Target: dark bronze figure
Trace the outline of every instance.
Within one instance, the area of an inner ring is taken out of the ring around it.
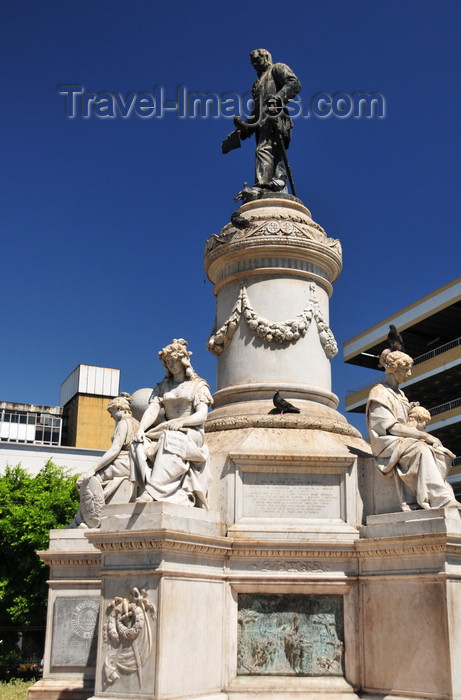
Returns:
[[[258,77],[252,88],[254,106],[251,114],[246,121],[237,116],[234,119],[235,130],[223,141],[222,148],[223,154],[240,146],[240,142],[254,134],[256,139],[255,168],[255,181],[252,188],[246,187],[236,198],[247,199],[256,198],[264,192],[287,192],[287,179],[294,195],[294,185],[286,155],[286,150],[290,142],[293,123],[286,106],[290,99],[296,96],[302,87],[294,72],[284,63],[273,63],[270,53],[264,49],[257,49],[250,53],[251,62],[257,73]]]

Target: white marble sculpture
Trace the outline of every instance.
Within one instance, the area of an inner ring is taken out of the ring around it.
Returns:
[[[161,350],[158,355],[166,370],[166,376],[153,390],[148,407],[142,417],[131,447],[131,478],[140,488],[142,492],[136,501],[165,501],[192,506],[205,507],[209,480],[208,449],[204,441],[204,425],[212,399],[208,384],[196,374],[191,365],[189,357],[192,353],[187,350],[187,342],[183,339],[174,339],[172,343]],[[161,416],[165,419],[158,422]]]
[[[366,412],[371,445],[376,465],[383,474],[395,477],[402,510],[439,508],[447,506],[461,508],[461,504],[456,501],[452,488],[445,480],[448,467],[454,455],[444,448],[436,437],[424,431],[421,426],[425,427],[427,420],[427,412],[423,421],[415,410],[418,404],[409,402],[399,385],[410,377],[413,361],[411,357],[403,352],[386,349],[381,355],[380,364],[384,367],[387,377],[385,381],[373,387],[369,396]],[[406,497],[405,492],[412,495],[410,499]]]
[[[99,527],[102,507],[105,503],[112,501],[123,485],[125,492],[121,497],[121,501],[129,501],[133,486],[126,488],[130,475],[130,462],[129,451],[130,445],[139,427],[139,423],[132,415],[130,404],[132,399],[129,394],[123,393],[108,404],[107,409],[116,424],[111,446],[91,470],[82,475],[77,481],[77,485],[80,496],[80,504],[79,509],[70,527]]]
[[[154,644],[154,636],[151,623],[156,619],[156,610],[154,604],[148,600],[146,590],[134,587],[128,597],[117,596],[107,605],[103,637],[107,651],[103,667],[104,689],[116,683],[123,676],[136,675],[140,687],[142,683],[142,668],[150,660]]]
[[[300,312],[296,318],[283,321],[268,320],[257,313],[250,304],[247,288],[243,285],[229,317],[223,325],[210,336],[206,347],[211,353],[218,355],[222,354],[234,335],[240,322],[242,315],[253,335],[270,345],[279,345],[286,342],[293,343],[305,336],[313,319],[316,323],[321,344],[327,357],[331,360],[339,352],[336,341],[320,310],[316,295],[316,286],[313,282],[310,286],[310,297],[308,305]]]

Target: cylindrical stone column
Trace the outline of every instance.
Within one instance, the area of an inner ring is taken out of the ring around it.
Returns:
[[[207,347],[218,356],[217,389],[215,396],[215,410],[229,404],[270,399],[278,389],[286,397],[316,402],[335,409],[339,400],[331,391],[330,359],[337,353],[336,343],[329,327],[329,298],[332,293],[332,285],[341,271],[341,247],[339,241],[327,237],[325,231],[312,220],[309,210],[298,200],[287,195],[275,195],[244,204],[220,233],[209,238],[205,250],[205,270],[214,287],[217,304],[216,324]]]

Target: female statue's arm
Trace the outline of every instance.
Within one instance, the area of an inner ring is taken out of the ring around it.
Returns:
[[[113,462],[118,457],[126,439],[128,429],[126,421],[122,420],[117,424],[113,438],[111,447],[104,454],[96,464],[96,465],[86,472],[79,478],[78,483],[95,475],[99,471]]]
[[[417,428],[396,421],[387,431],[390,434],[399,437],[408,437],[422,440],[432,445],[438,445],[442,443],[434,436],[426,432],[418,430]]]
[[[133,442],[142,442],[145,431],[154,423],[158,416],[160,409],[160,403],[158,397],[155,397],[151,403],[148,406],[142,417],[140,422],[139,427],[134,438],[133,437]]]
[[[208,405],[204,402],[199,402],[194,413],[188,416],[172,419],[162,424],[162,427],[169,430],[179,430],[180,428],[193,427],[199,426],[204,424],[206,420],[208,412]]]
[[[121,420],[116,427],[111,446],[96,464],[94,470],[96,472],[112,463],[119,455],[127,437],[128,428],[126,420]]]

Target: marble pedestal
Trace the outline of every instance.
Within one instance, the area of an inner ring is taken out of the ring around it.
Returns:
[[[50,567],[49,590],[43,678],[28,690],[28,699],[39,698],[45,700],[86,700],[92,693],[94,688],[97,651],[97,634],[100,604],[100,553],[87,539],[85,530],[76,529],[72,530],[51,530],[49,550],[37,553]]]
[[[451,509],[368,515],[355,479],[370,463],[360,438],[292,427],[270,427],[212,431],[207,434],[215,477],[211,512],[160,503],[105,506],[101,529],[52,531],[49,551],[40,554],[51,565],[50,592],[44,678],[29,690],[29,700],[86,700],[196,698],[240,700],[390,698],[461,700],[458,660],[461,650],[461,520]],[[277,489],[290,514],[288,518],[276,503],[273,491]],[[136,640],[122,639],[124,626],[135,629]],[[129,614],[116,640],[113,633],[123,613]],[[326,477],[326,490],[319,496],[318,477]],[[304,499],[306,512],[298,511]]]
[[[461,520],[459,514],[450,509],[435,509],[368,516],[366,525],[362,530],[363,538],[357,544],[360,567],[360,621],[362,656],[362,686],[364,698],[394,697],[442,700],[459,700],[461,696],[461,673],[459,661],[461,653]]]
[[[222,568],[230,546],[221,524],[214,514],[196,509],[164,503],[149,503],[124,506],[107,506],[100,530],[88,531],[88,539],[101,551],[101,615],[94,699],[131,698],[187,697],[220,693],[222,688],[222,658],[225,639],[222,621],[225,591]],[[136,618],[125,620],[113,610],[118,598],[120,607],[132,612]],[[139,624],[139,633],[124,640],[123,631]],[[132,591],[140,591],[146,603],[137,606]]]

